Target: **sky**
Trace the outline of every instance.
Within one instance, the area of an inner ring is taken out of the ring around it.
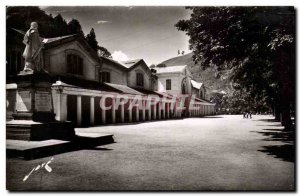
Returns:
[[[163,61],[176,56],[178,51],[185,51],[185,53],[189,53],[188,42],[189,38],[184,32],[178,31],[174,25],[181,19],[189,19],[191,12],[183,7],[176,6],[162,7],[139,7],[135,6],[119,7],[115,6],[105,7],[98,6],[82,7],[68,7],[40,7],[48,13],[56,16],[59,12],[68,23],[73,18],[79,20],[85,35],[93,28],[94,28],[99,45],[103,46],[111,52],[114,59],[120,61],[136,59],[144,59],[148,65],[161,63]]]

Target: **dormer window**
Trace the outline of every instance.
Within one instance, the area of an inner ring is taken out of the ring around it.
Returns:
[[[83,61],[81,57],[77,55],[73,54],[68,54],[67,57],[67,72],[71,74],[79,75],[83,75]]]
[[[110,72],[106,71],[102,71],[104,72],[100,72],[99,75],[99,81],[102,82],[110,83]]]
[[[141,73],[136,73],[136,85],[140,87],[144,87],[144,75]]]
[[[200,98],[203,99],[204,98],[203,91],[201,91],[200,94]]]

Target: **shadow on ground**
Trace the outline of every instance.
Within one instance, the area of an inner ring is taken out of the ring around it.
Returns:
[[[200,118],[223,118],[225,117],[217,116],[204,116],[202,117]]]
[[[264,149],[262,150],[258,150],[258,151],[266,153],[269,155],[275,156],[275,158],[278,158],[284,161],[293,162],[295,162],[295,146],[290,144],[287,144],[283,145],[279,145],[267,146],[263,146]]]
[[[43,158],[59,154],[83,150],[87,150],[108,151],[113,149],[105,148],[101,147],[101,145],[105,145],[115,143],[113,137],[109,136],[96,139],[94,138],[84,137],[80,136],[76,136],[76,138],[70,142],[66,143],[62,145],[51,146],[40,148],[35,148],[22,151],[14,150],[7,150],[7,158],[22,158],[26,160],[30,160],[34,159]]]
[[[257,121],[270,122],[278,122],[274,119],[258,119],[260,120],[255,120],[253,121]]]
[[[295,131],[286,131],[283,129],[279,129],[273,128],[275,129],[263,129],[263,131],[254,131],[265,136],[267,137],[262,140],[267,141],[279,141],[284,143],[286,144],[280,145],[271,145],[261,147],[264,149],[260,149],[257,151],[263,152],[269,155],[274,156],[284,161],[293,162],[295,161]]]

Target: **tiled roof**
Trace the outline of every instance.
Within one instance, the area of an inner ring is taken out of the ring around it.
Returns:
[[[101,56],[100,58],[110,62],[122,68],[127,70],[128,68],[119,62],[110,58],[105,57]]]
[[[122,93],[129,94],[140,95],[144,95],[144,94],[138,91],[136,91],[136,90],[125,85],[116,84],[110,83],[105,83],[105,84],[114,88],[122,92]]]
[[[135,60],[121,61],[120,63],[127,68],[129,68],[133,66],[137,63],[143,59],[135,59]]]
[[[226,91],[222,90],[218,91],[219,90],[212,90],[212,93],[216,93],[225,95],[226,93],[227,95]]]
[[[170,73],[183,72],[184,70],[187,66],[188,65],[181,65],[179,66],[175,66],[161,67],[157,67],[153,68],[157,71],[157,74],[164,73]]]
[[[74,35],[69,35],[65,36],[50,38],[44,38],[47,39],[45,43],[45,49],[48,49],[59,46],[63,44],[71,42],[76,40],[82,44],[82,45],[89,54],[98,62],[99,62],[99,58],[97,52],[91,48],[91,47],[84,38],[84,37],[78,34],[72,34]]]
[[[213,103],[207,100],[195,97],[195,101],[200,102],[209,103]]]
[[[155,95],[162,96],[160,94],[154,91],[145,89],[143,88],[132,88],[135,89],[135,90],[147,95]]]
[[[77,35],[75,34],[71,35],[63,36],[51,38],[43,38],[48,40],[47,41],[45,44],[48,44],[56,41],[60,41],[67,38],[74,37]]]
[[[197,88],[195,89],[200,89],[203,84],[203,83],[196,82],[195,80],[191,80],[192,87]]]
[[[52,75],[52,80],[56,82],[57,84],[57,81],[61,81],[58,83],[64,86],[75,87],[76,87],[93,90],[98,90],[108,92],[112,92],[121,93],[121,91],[108,85],[104,83],[89,80],[76,77],[72,76],[58,75],[54,75],[53,77]]]
[[[173,95],[166,92],[162,92],[156,91],[156,93],[160,95],[162,97],[166,97],[172,99],[173,97]]]

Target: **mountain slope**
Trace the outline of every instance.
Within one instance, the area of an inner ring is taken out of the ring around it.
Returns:
[[[203,71],[199,64],[195,64],[192,59],[192,53],[188,54],[182,56],[178,56],[164,61],[160,64],[166,64],[164,65],[168,66],[187,65],[193,76],[194,80],[198,81],[199,82],[203,82],[206,87],[207,87],[209,92],[212,92],[213,90],[222,91],[222,90],[230,94],[232,91],[232,86],[229,77],[230,76],[229,71],[224,74],[220,77],[218,77],[217,71],[216,71],[212,68],[208,68],[204,70]]]

